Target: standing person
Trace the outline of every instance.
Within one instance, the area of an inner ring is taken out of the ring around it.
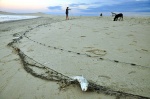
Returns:
[[[66,10],[66,20],[69,20],[69,16],[68,18],[69,11],[67,10],[72,10],[68,8],[70,7],[67,7]]]
[[[102,13],[100,15],[102,18]]]

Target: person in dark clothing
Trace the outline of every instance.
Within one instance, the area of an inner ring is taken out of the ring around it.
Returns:
[[[100,15],[102,18],[102,13]]]
[[[66,20],[69,20],[69,16],[68,18],[69,11],[67,10],[72,10],[68,8],[70,7],[67,7],[66,10]]]

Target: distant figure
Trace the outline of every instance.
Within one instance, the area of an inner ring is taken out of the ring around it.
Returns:
[[[117,21],[119,19],[120,22],[122,20],[123,22],[123,14],[121,13],[117,14],[116,14],[114,18],[114,21]]]
[[[66,20],[69,20],[69,16],[68,18],[69,11],[67,10],[72,10],[68,8],[70,7],[67,7],[66,10]]]
[[[112,17],[116,15],[116,13],[110,12],[112,13]]]
[[[100,15],[102,18],[102,13]]]

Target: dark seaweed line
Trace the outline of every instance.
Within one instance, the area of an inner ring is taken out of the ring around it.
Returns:
[[[94,83],[90,82],[89,81],[89,85],[88,89],[92,91],[94,91],[98,93],[102,93],[106,95],[115,96],[118,98],[116,99],[120,99],[120,97],[126,97],[127,99],[129,98],[133,99],[132,98],[136,99],[134,98],[139,99],[150,99],[150,97],[148,97],[137,95],[132,94],[123,92],[121,91],[115,91],[111,89],[104,86],[98,85]]]
[[[18,55],[19,55],[22,62],[25,70],[29,73],[36,77],[46,80],[55,81],[59,81],[57,82],[62,81],[66,81],[67,84],[67,82],[70,83],[69,81],[71,81],[71,78],[60,73],[52,69],[47,67],[36,61],[31,58],[23,53],[22,51],[19,51]],[[51,75],[51,77],[40,75],[38,74],[29,67],[34,67],[45,70],[46,72],[44,73],[47,73]],[[25,60],[27,59],[34,62],[34,64],[32,64],[29,62]],[[37,65],[38,64],[40,65]]]

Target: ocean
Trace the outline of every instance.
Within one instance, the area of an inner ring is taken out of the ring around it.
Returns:
[[[0,14],[0,22],[4,22],[8,21],[19,20],[27,19],[38,18],[40,16],[28,16],[14,15],[4,15]]]

